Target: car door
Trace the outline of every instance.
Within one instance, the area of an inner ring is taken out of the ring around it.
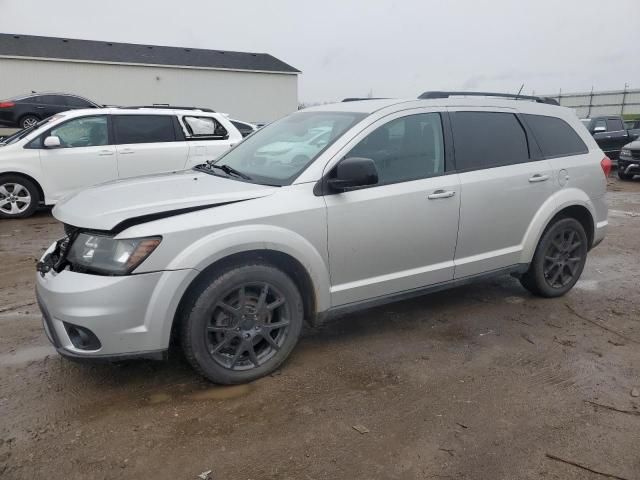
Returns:
[[[332,305],[337,306],[385,296],[451,280],[454,272],[453,261],[457,235],[460,194],[458,176],[445,170],[445,156],[452,152],[445,150],[445,138],[441,114],[437,112],[419,110],[391,115],[379,120],[354,138],[345,148],[339,158],[359,157],[372,158],[378,170],[379,180],[377,185],[346,192],[326,195]],[[329,176],[335,165],[327,168]]]
[[[619,138],[621,131],[615,132],[617,127],[612,120],[604,117],[594,119],[590,127],[590,130],[594,138],[602,150],[609,156],[613,158],[617,158],[617,152],[622,147],[618,145],[620,141]]]
[[[40,161],[43,172],[42,180],[49,196],[48,200],[56,201],[63,196],[81,188],[116,179],[118,179],[115,148],[109,134],[108,115],[96,115],[76,118],[71,119],[54,127],[36,139],[32,144],[31,148],[39,148]],[[48,136],[57,136],[60,140],[60,147],[54,148],[44,148],[44,139]]]
[[[462,278],[512,266],[519,263],[526,231],[539,208],[554,192],[555,186],[553,170],[549,161],[544,159],[533,139],[528,139],[524,124],[514,110],[493,108],[490,112],[481,108],[449,108],[454,141],[456,169],[459,173],[461,193],[460,224],[455,259],[455,279]]]
[[[124,178],[184,169],[187,156],[188,148],[182,137],[176,132],[176,121],[174,115],[162,114],[122,114],[113,116],[113,123],[117,154],[118,173],[120,178]]]
[[[234,131],[230,132],[222,123],[212,116],[205,116],[195,114],[191,115],[185,115],[181,117],[182,123],[186,132],[186,137],[188,148],[188,154],[187,167],[192,167],[196,165],[202,164],[210,160],[215,160],[237,143],[242,139],[241,134]]]
[[[614,158],[618,158],[621,148],[630,141],[629,135],[624,126],[622,119],[617,117],[607,118],[607,131],[605,134],[611,146],[611,150]]]

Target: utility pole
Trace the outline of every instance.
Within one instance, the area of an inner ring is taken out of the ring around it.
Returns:
[[[620,113],[622,117],[624,113],[624,108],[627,94],[627,90],[629,86],[630,85],[626,82],[625,82],[622,100],[621,111]]]
[[[594,89],[593,84],[591,89],[590,96],[589,105],[588,109],[587,118],[591,118],[590,117],[593,101],[593,91]]]

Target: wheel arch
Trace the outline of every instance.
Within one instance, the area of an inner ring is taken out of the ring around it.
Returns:
[[[7,176],[17,176],[22,177],[30,181],[35,185],[38,190],[39,198],[40,205],[45,204],[45,194],[43,189],[39,182],[35,178],[28,174],[22,172],[16,171],[5,171],[0,174],[0,178]]]
[[[590,199],[584,191],[576,189],[563,189],[555,195],[549,198],[538,211],[536,215],[530,224],[524,239],[521,259],[521,263],[527,264],[531,262],[538,244],[545,231],[558,219],[567,217],[574,218],[581,223],[587,234],[589,249],[594,245],[596,222],[596,211]]]
[[[184,319],[186,310],[196,294],[217,271],[221,271],[249,263],[256,262],[267,263],[279,269],[289,276],[299,288],[303,300],[304,318],[313,326],[318,308],[316,290],[310,274],[301,262],[294,257],[281,251],[268,249],[253,249],[231,254],[217,260],[205,268],[193,279],[184,292],[175,312],[171,328],[171,339],[175,339],[180,331],[181,324]]]
[[[38,120],[42,120],[42,116],[34,112],[26,112],[22,114],[21,114],[18,119],[18,125],[20,125],[22,121],[25,117],[30,116],[37,118]]]

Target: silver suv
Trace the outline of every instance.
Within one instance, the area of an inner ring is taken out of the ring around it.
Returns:
[[[59,202],[52,213],[64,224],[67,236],[49,247],[39,264],[36,291],[48,336],[63,356],[91,359],[165,358],[172,338],[179,338],[186,357],[196,370],[213,382],[228,384],[251,381],[278,368],[297,343],[304,321],[314,324],[333,315],[450,287],[489,275],[512,274],[533,294],[551,298],[567,293],[580,277],[589,250],[603,240],[607,226],[606,178],[612,165],[572,111],[537,98],[455,97],[445,92],[430,93],[417,100],[371,100],[328,105],[299,111],[254,133],[219,159],[186,171],[119,181],[89,188]]]

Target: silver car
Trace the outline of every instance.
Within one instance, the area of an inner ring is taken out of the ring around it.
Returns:
[[[373,100],[326,105],[297,112],[254,133],[219,159],[186,171],[112,182],[88,188],[59,202],[52,214],[65,225],[66,237],[51,245],[39,263],[36,292],[50,340],[64,356],[88,359],[165,358],[172,338],[178,337],[186,357],[196,370],[215,383],[231,384],[255,380],[279,367],[297,343],[305,320],[312,325],[334,315],[450,287],[489,275],[512,274],[533,294],[551,298],[564,294],[574,286],[584,267],[588,251],[603,240],[607,226],[606,179],[612,165],[572,111],[535,98],[455,97],[443,93],[416,100]],[[305,157],[290,161],[296,141],[304,143]],[[329,132],[326,142],[307,142],[314,132]],[[280,158],[272,146],[288,143]]]

